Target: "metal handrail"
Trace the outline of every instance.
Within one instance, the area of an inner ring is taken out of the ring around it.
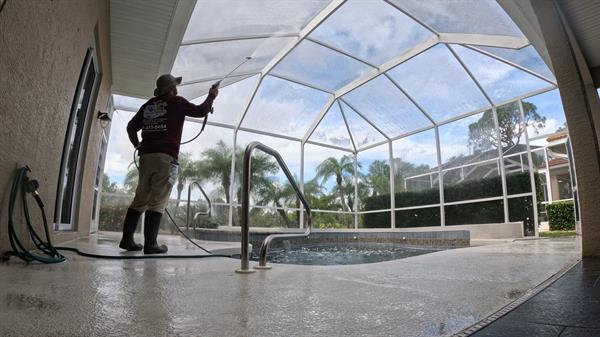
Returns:
[[[239,273],[249,273],[254,271],[249,269],[249,198],[251,170],[251,155],[254,150],[258,149],[274,157],[290,183],[300,201],[306,210],[307,216],[307,227],[305,233],[289,234],[273,234],[266,237],[263,241],[260,248],[259,265],[256,269],[270,269],[266,264],[267,251],[273,239],[308,237],[311,232],[311,211],[309,203],[297,184],[292,174],[279,153],[275,150],[259,142],[252,142],[246,147],[243,159],[242,194],[241,198],[242,202],[241,211],[242,209],[241,220],[241,268],[235,271]]]
[[[201,215],[207,215],[210,217],[212,213],[212,204],[210,199],[198,181],[193,181],[195,182],[190,183],[188,187],[187,207],[186,222],[186,230],[189,230],[190,214],[190,213],[191,191],[193,186],[197,186],[207,201],[208,205],[208,212],[200,212],[196,213],[196,215],[200,214]],[[195,228],[195,223],[194,225],[194,230]]]

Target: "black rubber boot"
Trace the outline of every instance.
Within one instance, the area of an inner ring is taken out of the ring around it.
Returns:
[[[145,215],[144,230],[144,254],[160,254],[165,253],[169,250],[166,245],[158,245],[157,240],[162,213],[157,212],[153,211],[146,211]]]
[[[129,207],[124,220],[123,229],[123,235],[119,247],[128,251],[138,251],[142,250],[143,246],[134,242],[134,233],[136,229],[141,213]]]

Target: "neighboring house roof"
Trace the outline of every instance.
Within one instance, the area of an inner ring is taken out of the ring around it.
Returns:
[[[482,152],[456,158],[442,165],[442,169],[453,167],[461,166],[466,165],[472,163],[495,159],[498,158],[498,150],[495,148]],[[527,151],[527,146],[524,144],[517,144],[510,147],[504,147],[503,150],[505,157],[514,154],[525,152]],[[530,146],[531,150],[541,147],[537,146]]]
[[[551,142],[565,138],[569,137],[568,136],[568,132],[564,131],[562,131],[549,136],[549,137],[546,138],[547,142]]]
[[[442,165],[442,169],[452,168],[455,167],[459,167],[473,163],[496,159],[498,158],[498,150],[495,148],[470,155],[457,157],[447,162]],[[524,144],[517,144],[510,147],[504,147],[503,150],[505,157],[514,154],[522,153],[527,151],[527,146]],[[423,172],[420,174],[416,174],[412,177],[408,177],[405,179],[411,179],[417,176],[428,173],[435,173],[438,171],[438,167],[433,167],[427,172]],[[535,146],[531,145],[530,147],[532,151],[538,148],[544,148],[541,146]],[[474,170],[472,174],[475,172]]]
[[[562,165],[568,164],[569,162],[567,158],[562,158],[558,157],[560,158],[556,158],[550,159],[548,160],[548,164],[550,168]],[[543,162],[540,168],[546,168],[546,164],[547,163]]]

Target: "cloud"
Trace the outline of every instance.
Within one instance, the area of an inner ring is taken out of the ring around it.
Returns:
[[[395,158],[400,158],[404,161],[418,165],[425,164],[431,167],[437,167],[437,152],[435,138],[435,133],[431,131],[425,131],[425,132],[412,136],[411,136],[394,141],[393,145],[394,155]]]
[[[440,44],[392,69],[389,74],[434,120],[441,121],[454,116],[470,112],[486,106],[490,106],[485,97],[467,73],[445,45]]]
[[[393,2],[441,32],[487,34],[517,36],[524,36],[511,19],[494,0],[460,1],[436,0],[419,1],[409,0],[392,0]]]
[[[213,38],[257,34],[293,33],[298,32],[305,26],[307,22],[325,7],[329,1],[317,0],[304,1],[290,0],[278,0],[275,6],[271,1],[201,0],[197,2],[184,36],[184,41],[195,40],[201,38]]]
[[[562,123],[555,119],[551,118],[547,118],[544,127],[535,129],[532,125],[528,125],[527,129],[528,131],[528,136],[531,137],[535,137],[541,135],[549,134],[554,133],[556,132],[558,128],[562,127],[564,122],[562,122]]]
[[[352,1],[346,3],[312,33],[311,37],[337,47],[353,55],[379,65],[434,34],[383,1]]]
[[[287,81],[272,77],[267,77],[263,81],[242,124],[245,127],[299,138],[303,137],[306,132],[325,104],[329,95],[316,90]]]
[[[543,81],[521,70],[503,63],[480,53],[458,45],[453,45],[452,47],[462,59],[486,92],[495,103],[506,101],[533,92],[533,91],[552,86],[547,82]]]
[[[123,187],[123,180],[133,159],[134,148],[129,139],[126,131],[126,127],[129,120],[134,116],[133,112],[118,110],[113,113],[111,125],[110,135],[108,143],[104,172],[109,178],[111,181],[116,182],[119,186]]]
[[[346,84],[373,68],[351,58],[319,45],[308,40],[304,40],[297,46],[273,69],[273,73],[282,75],[297,80],[301,81],[332,91],[338,90]]]
[[[363,85],[347,94],[342,98],[346,100],[362,114],[371,121],[389,136],[393,137],[405,133],[427,126],[431,124],[423,114],[394,85],[390,80],[381,75]]]

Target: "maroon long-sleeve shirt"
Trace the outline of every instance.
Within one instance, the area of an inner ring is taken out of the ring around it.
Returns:
[[[178,157],[184,121],[186,116],[195,117],[205,117],[211,110],[215,96],[210,94],[202,104],[196,105],[179,96],[169,95],[163,96],[155,97],[146,102],[129,122],[127,126],[127,130],[130,141],[136,148],[140,143],[137,134],[138,130],[142,130],[142,139],[140,147],[138,149],[138,154],[155,153],[165,153],[177,159]]]

